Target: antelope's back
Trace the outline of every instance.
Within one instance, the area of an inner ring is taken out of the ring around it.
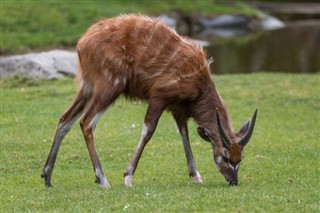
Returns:
[[[206,77],[209,73],[209,68],[205,53],[197,43],[189,39],[179,36],[175,31],[168,27],[160,21],[146,16],[130,15],[125,15],[114,18],[102,20],[91,26],[79,41],[77,47],[79,54],[81,70],[81,75],[89,80],[94,76],[98,75],[102,75],[111,81],[116,79],[127,87],[127,92],[129,96],[149,96],[151,92],[151,88],[156,88],[161,85],[165,85],[173,87],[184,82],[193,81],[200,74],[205,72]]]

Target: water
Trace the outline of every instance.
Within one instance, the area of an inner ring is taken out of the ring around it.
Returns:
[[[285,28],[269,31],[249,32],[237,32],[238,36],[224,38],[217,36],[199,34],[192,36],[195,38],[210,41],[210,45],[205,48],[209,57],[213,57],[215,60],[211,68],[214,73],[250,73],[262,71],[273,72],[308,73],[315,73],[320,72],[320,21],[304,21],[302,22],[296,22],[292,24],[288,24]]]

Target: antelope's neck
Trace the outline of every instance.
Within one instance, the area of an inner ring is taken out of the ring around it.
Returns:
[[[226,133],[230,138],[234,138],[235,136],[230,119],[229,118],[226,108],[223,101],[218,94],[213,83],[212,85],[204,90],[202,96],[198,99],[192,112],[192,116],[198,125],[205,128],[210,130],[214,133],[219,137],[219,132],[217,123],[216,110],[219,110],[221,122],[224,129]],[[218,137],[217,140],[221,140]]]

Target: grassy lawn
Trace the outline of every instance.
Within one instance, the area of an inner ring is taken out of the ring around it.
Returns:
[[[197,136],[195,124],[190,120],[190,139],[197,165],[204,181],[201,185],[194,184],[189,177],[182,145],[172,118],[166,112],[161,118],[156,133],[144,152],[134,178],[133,187],[128,189],[123,185],[123,173],[135,150],[140,136],[146,104],[132,103],[120,98],[107,112],[99,122],[95,134],[96,148],[106,175],[111,185],[110,190],[104,190],[94,183],[94,175],[88,153],[78,124],[76,124],[62,144],[53,175],[54,188],[45,188],[40,174],[50,148],[58,119],[60,115],[73,99],[76,87],[71,79],[38,82],[18,80],[1,80],[1,164],[0,169],[1,193],[0,212],[44,212],[99,212],[121,211],[136,212],[277,212],[320,212],[320,155],[319,145],[320,109],[320,75],[294,75],[261,73],[248,75],[231,75],[215,76],[216,84],[221,95],[228,104],[233,123],[236,129],[252,114],[255,108],[259,108],[259,113],[254,134],[246,149],[245,157],[240,169],[238,187],[228,187],[213,163],[211,147]]]
[[[58,0],[54,1],[50,0],[41,1],[17,0],[2,0],[0,4],[1,16],[1,54],[11,54],[55,47],[74,47],[81,34],[83,34],[92,23],[103,17],[109,17],[127,13],[138,13],[151,15],[155,15],[172,10],[180,11],[184,14],[222,14],[226,13],[233,14],[257,15],[257,11],[249,7],[242,3],[238,3],[233,7],[217,4],[212,0],[176,0],[172,1],[120,0],[113,0],[103,1],[99,0],[91,1],[64,1]]]

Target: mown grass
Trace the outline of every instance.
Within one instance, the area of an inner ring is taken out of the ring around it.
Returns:
[[[221,95],[228,104],[234,127],[238,128],[253,112],[254,108],[259,108],[259,113],[254,134],[246,149],[245,158],[241,166],[239,176],[240,184],[236,187],[228,187],[213,163],[211,147],[197,136],[195,124],[190,120],[190,135],[191,143],[198,168],[202,175],[204,183],[200,185],[194,184],[188,175],[182,144],[171,116],[165,112],[159,123],[156,133],[146,148],[134,177],[134,187],[126,188],[123,183],[123,173],[131,158],[139,141],[146,104],[128,102],[120,98],[115,105],[111,107],[99,122],[95,132],[96,148],[108,179],[112,187],[106,191],[94,183],[94,175],[91,164],[79,126],[75,125],[61,146],[53,176],[54,188],[45,188],[40,174],[50,148],[58,118],[72,100],[76,90],[73,80],[67,79],[36,82],[19,79],[1,80],[1,164],[0,168],[1,192],[0,212],[44,212],[99,212],[121,211],[136,212],[280,212],[320,212],[320,187],[319,134],[320,120],[320,75],[302,75],[268,74],[261,73],[248,75],[231,75],[215,76],[216,84]]]
[[[190,0],[158,1],[132,0],[82,1],[74,1],[48,0],[44,1],[14,0],[2,0],[0,4],[1,14],[1,54],[9,54],[56,47],[74,47],[81,34],[83,34],[92,23],[103,17],[109,17],[127,13],[138,13],[150,15],[155,15],[173,10],[182,12],[184,14],[208,14],[212,15],[225,13],[255,15],[257,14],[256,10],[249,7],[242,3],[239,3],[232,7],[215,3],[211,0],[200,0],[196,1]]]

